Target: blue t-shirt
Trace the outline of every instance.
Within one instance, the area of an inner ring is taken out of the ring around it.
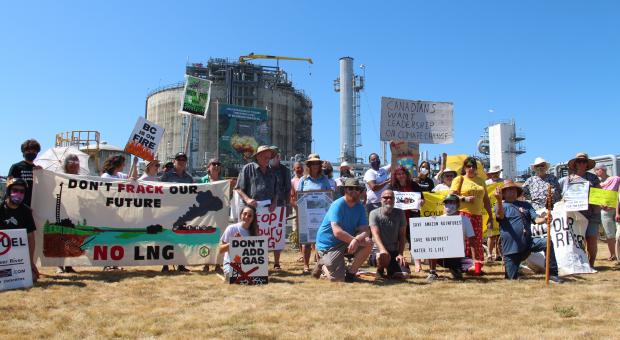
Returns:
[[[508,255],[520,253],[529,249],[532,242],[531,229],[531,223],[537,216],[536,212],[530,203],[522,201],[516,201],[511,203],[503,202],[504,218],[498,220],[500,227],[500,232],[503,254]],[[497,206],[495,209],[497,213]]]
[[[335,237],[331,226],[331,222],[336,222],[346,232],[354,236],[358,227],[368,225],[368,222],[365,210],[362,204],[358,201],[352,208],[347,205],[343,196],[332,203],[317,232],[316,241],[316,249],[324,251],[334,247],[336,247],[344,243]]]
[[[315,179],[309,176],[305,176],[300,179],[297,186],[296,190],[301,192],[305,191],[322,190],[333,190],[327,177],[323,175],[317,179]]]

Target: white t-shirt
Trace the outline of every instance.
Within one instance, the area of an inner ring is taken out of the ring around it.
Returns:
[[[243,227],[241,223],[234,223],[236,224],[229,225],[221,236],[220,241],[226,243],[230,243],[231,239],[238,233],[243,237],[250,236],[249,231]],[[225,272],[229,272],[226,270],[230,270],[230,264],[229,266],[230,260],[229,253],[227,250],[224,254],[223,264],[225,268],[224,269]]]
[[[381,184],[385,182],[389,179],[390,175],[390,171],[391,165],[388,165],[375,170],[371,168],[367,170],[364,176],[364,182],[366,183],[366,187],[367,203],[380,203],[381,201],[380,197],[382,192],[387,188],[387,185],[377,191],[372,191],[368,185],[368,181],[375,181],[375,184]]]
[[[120,179],[128,179],[128,175],[121,172],[119,172],[115,175],[109,175],[108,173],[104,173],[100,176],[103,178]]]
[[[465,216],[461,216],[462,219],[463,233],[466,238],[469,238],[475,236],[475,235],[472,224],[469,218]]]
[[[445,191],[449,191],[450,189],[450,187],[442,183],[438,184],[432,189],[432,192]]]
[[[155,182],[159,181],[159,177],[157,175],[153,176],[149,176],[145,171],[139,178],[140,181],[150,181]]]

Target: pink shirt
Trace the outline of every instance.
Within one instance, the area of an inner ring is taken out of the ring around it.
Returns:
[[[618,190],[620,186],[620,177],[616,176],[609,176],[605,181],[600,183],[601,188],[606,190],[617,191],[619,191]]]

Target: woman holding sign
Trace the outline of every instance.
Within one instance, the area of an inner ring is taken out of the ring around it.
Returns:
[[[232,273],[232,269],[230,265],[231,260],[229,254],[229,244],[233,237],[240,237],[257,236],[258,230],[258,225],[256,217],[256,208],[249,206],[245,206],[240,214],[240,222],[228,226],[222,235],[220,239],[219,252],[224,254],[223,267],[223,271],[226,278],[230,277]]]
[[[332,190],[332,186],[328,178],[324,173],[322,167],[324,163],[319,157],[311,157],[306,161],[306,165],[303,177],[298,182],[296,192],[323,190]],[[310,274],[309,262],[313,243],[305,243],[301,245],[303,254],[303,259],[304,265],[303,274]],[[292,203],[296,205],[296,199]]]
[[[466,246],[466,255],[471,256],[472,254],[475,262],[474,270],[476,275],[482,275],[482,270],[484,258],[484,251],[482,245],[482,212],[484,208],[487,212],[489,216],[493,216],[485,182],[486,181],[476,175],[477,167],[477,163],[475,157],[467,157],[463,163],[460,176],[453,180],[451,190],[451,194],[457,195],[461,202],[459,211],[461,215],[469,217],[475,233],[474,244],[471,244],[467,239]],[[489,218],[488,228],[492,229],[493,223]],[[473,255],[471,249],[471,248],[473,248]]]

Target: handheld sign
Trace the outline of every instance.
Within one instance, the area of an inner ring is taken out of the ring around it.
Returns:
[[[125,151],[136,156],[148,161],[154,161],[158,146],[164,133],[164,128],[146,120],[145,118],[139,117],[133,130],[125,147]]]
[[[403,210],[420,210],[421,193],[417,192],[406,192],[394,191],[395,199],[394,207]]]
[[[28,244],[27,234],[25,229],[14,229],[10,230],[4,230],[0,231],[0,291],[12,289],[32,287],[33,283]]]
[[[565,204],[565,211],[579,211],[588,210],[589,182],[578,182],[576,183],[569,183],[563,197]]]
[[[267,246],[268,238],[264,236],[257,236],[253,237],[248,237],[240,238],[236,237],[231,239],[229,250],[229,255],[231,260],[230,265],[232,269],[232,273],[229,279],[229,284],[235,284],[256,285],[268,283],[268,255]]]
[[[616,208],[618,204],[618,192],[616,191],[595,188],[591,188],[589,195],[589,203],[595,205],[606,206],[610,208]]]
[[[202,118],[205,118],[208,111],[210,100],[211,81],[208,80],[186,75],[186,82],[181,103],[180,113],[183,113],[195,115]]]
[[[442,216],[438,217],[410,218],[411,252],[416,259],[429,259],[458,258],[464,256],[464,246],[462,216]]]
[[[389,141],[393,140],[432,144],[447,144],[453,142],[453,104],[449,102],[441,102],[419,101],[382,97],[381,100],[381,126],[380,139],[383,141]]]
[[[286,244],[286,239],[285,235],[286,231],[286,207],[277,207],[272,213],[267,206],[262,206],[257,209],[258,233],[259,236],[268,236],[268,247],[269,251],[276,250],[283,250]]]
[[[297,194],[297,203],[298,209],[297,218],[299,229],[299,242],[302,244],[312,243],[316,242],[316,235],[321,224],[333,200],[332,197],[332,191],[299,191]]]

